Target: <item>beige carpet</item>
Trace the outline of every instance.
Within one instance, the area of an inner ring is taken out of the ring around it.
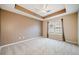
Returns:
[[[65,55],[69,54],[67,55],[71,54],[69,55],[73,54],[76,55],[74,54],[79,54],[79,47],[74,45],[70,44],[64,42],[51,39],[43,38],[40,37],[27,41],[17,44],[9,46],[4,47],[0,49],[0,54],[2,55],[6,54],[7,55],[60,55],[67,54]]]

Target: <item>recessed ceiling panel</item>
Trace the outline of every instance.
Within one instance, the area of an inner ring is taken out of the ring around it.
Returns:
[[[46,16],[52,13],[56,12],[65,8],[65,5],[63,4],[21,4],[19,5],[34,12],[35,13],[39,14],[41,16]]]

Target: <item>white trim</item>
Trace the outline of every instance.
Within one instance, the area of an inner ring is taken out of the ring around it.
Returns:
[[[17,44],[21,43],[25,41],[29,41],[34,39],[37,38],[41,38],[39,37],[34,37],[36,38],[31,38],[24,40],[18,42],[12,43],[6,45],[0,46],[0,49],[4,47]]]

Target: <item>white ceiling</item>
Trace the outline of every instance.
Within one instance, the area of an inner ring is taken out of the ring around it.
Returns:
[[[19,5],[34,12],[40,15],[41,16],[47,16],[49,14],[56,12],[65,8],[65,5],[63,4],[32,4],[24,5],[26,4],[21,4]]]
[[[42,16],[45,16],[58,11],[63,9],[66,8],[66,13],[60,15],[63,15],[76,12],[79,10],[79,4],[18,4],[21,6],[34,12]],[[0,7],[3,9],[13,12],[24,15],[30,17],[40,20],[44,20],[42,19],[29,14],[25,13],[14,8],[15,6],[15,4],[1,4]],[[49,19],[54,17],[49,17],[51,18],[46,18]],[[59,16],[58,14],[57,16]],[[56,17],[56,16],[55,15],[55,17]]]

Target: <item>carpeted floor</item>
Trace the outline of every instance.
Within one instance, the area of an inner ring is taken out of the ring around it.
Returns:
[[[0,54],[3,55],[74,55],[79,54],[79,47],[75,45],[69,44],[65,42],[55,40],[46,38],[39,37],[28,41],[25,41],[21,43],[17,44],[4,47],[0,49]]]

